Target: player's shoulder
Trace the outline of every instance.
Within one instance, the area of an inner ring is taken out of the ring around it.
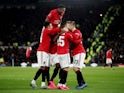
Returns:
[[[82,32],[78,29],[76,29],[75,32]]]
[[[53,14],[57,12],[57,9],[54,9],[49,12]]]
[[[51,31],[51,29],[45,28],[43,32],[46,33],[50,33]]]
[[[73,34],[69,31],[67,31],[66,34],[68,35]]]
[[[81,34],[81,31],[78,29],[76,29],[73,33],[77,34]]]
[[[60,35],[65,36],[69,36],[70,35],[70,31],[63,33]]]
[[[68,31],[67,33],[66,31],[66,35],[69,37],[72,37],[72,32]]]
[[[43,31],[43,33],[46,33],[48,30],[48,28],[45,28]]]

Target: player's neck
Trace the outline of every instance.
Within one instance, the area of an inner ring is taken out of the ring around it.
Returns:
[[[73,33],[76,29],[75,26],[72,30]]]

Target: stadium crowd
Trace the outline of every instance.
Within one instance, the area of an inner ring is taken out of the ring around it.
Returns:
[[[36,53],[37,45],[33,47],[33,51],[32,51],[30,59],[26,59],[25,55],[26,49],[25,47],[18,48],[19,45],[20,46],[27,46],[27,43],[28,41],[33,42],[39,42],[39,39],[42,26],[45,18],[49,9],[49,7],[47,8],[32,6],[28,6],[26,7],[6,7],[0,8],[0,33],[0,58],[2,58],[3,57],[5,62],[7,65],[11,65],[11,59],[14,57],[16,65],[20,65],[21,62],[26,62],[28,61],[32,63],[37,62],[36,59]],[[101,50],[91,61],[94,62],[101,64],[102,63],[105,61],[105,54],[107,50],[108,47],[112,47],[113,48],[114,60],[115,63],[120,63],[124,62],[124,41],[123,28],[124,22],[121,20],[124,19],[124,15],[121,10],[119,17],[118,15],[112,24],[109,28],[108,32],[104,36],[105,44],[103,48]],[[67,18],[62,20],[75,19],[76,22],[80,24],[79,28],[82,32],[84,38],[83,42],[86,49],[88,47],[89,43],[87,40],[91,35],[97,24],[101,21],[101,17],[99,15],[100,12],[92,10],[93,11],[84,11],[85,15],[79,11],[81,9],[77,8],[73,8],[68,12],[64,15],[68,17],[64,17]],[[11,47],[15,42],[18,42],[18,46]],[[106,10],[104,8],[103,15]],[[4,46],[9,46],[7,47],[2,47]],[[14,56],[11,55],[14,54]]]

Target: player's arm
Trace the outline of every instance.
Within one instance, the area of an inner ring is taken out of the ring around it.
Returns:
[[[61,32],[61,28],[54,28],[50,30],[49,33],[50,35],[54,35],[60,32]]]
[[[74,38],[71,32],[68,36],[69,40],[74,43],[76,44],[80,44],[82,41],[82,39],[75,39],[75,36]]]
[[[64,27],[61,27],[61,31],[54,37],[53,42],[56,42],[59,37],[59,35],[64,33],[68,31],[68,28]]]
[[[74,39],[79,39],[80,37],[80,33],[75,33],[71,32],[72,35]]]
[[[77,44],[81,44],[82,43],[82,39],[77,39],[79,40],[74,40],[73,43]]]
[[[73,39],[74,40],[70,41],[76,44],[81,44],[82,43],[82,39],[77,39],[76,41],[73,37]]]
[[[50,19],[47,17],[46,18],[43,26],[45,26],[45,24],[50,23]]]
[[[60,27],[61,26],[63,15],[60,20],[60,24],[57,26]]]
[[[62,29],[61,32],[60,32],[53,38],[53,42],[56,42],[60,35],[61,34],[65,33],[64,29],[63,31]]]
[[[51,10],[50,12],[47,16],[45,20],[45,22],[50,22],[50,21],[53,17],[53,12]]]

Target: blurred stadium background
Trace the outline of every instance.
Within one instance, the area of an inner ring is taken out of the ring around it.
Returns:
[[[124,14],[123,10],[124,6],[124,1],[122,0],[0,0],[0,64],[11,65],[12,65],[12,58],[16,59],[15,60],[15,66],[19,66],[21,62],[28,62],[29,64],[37,62],[36,59],[36,51],[39,40],[40,35],[43,23],[47,14],[48,14],[50,10],[54,8],[59,4],[61,3],[66,5],[67,6],[67,10],[64,17],[63,22],[66,20],[75,20],[77,23],[77,25],[82,32],[83,36],[83,43],[87,52],[87,56],[86,63],[90,63],[94,62],[100,64],[98,65],[102,65],[105,61],[105,54],[108,47],[112,47],[113,49],[114,59],[113,61],[115,65],[119,64],[120,63],[124,63],[124,31],[123,33],[124,27]],[[33,50],[31,54],[31,58],[30,59],[26,59],[25,54],[27,45],[28,46],[32,46]]]

